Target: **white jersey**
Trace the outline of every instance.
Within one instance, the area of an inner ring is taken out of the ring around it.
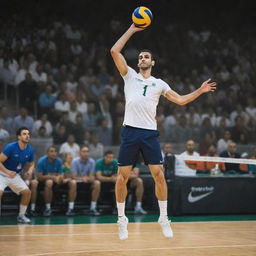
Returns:
[[[128,72],[123,78],[125,83],[124,88],[125,98],[126,102],[125,109],[125,113],[123,125],[128,125],[134,127],[153,130],[157,130],[156,115],[156,109],[161,95],[165,95],[166,92],[170,90],[169,85],[165,82],[152,76],[146,79],[139,73],[132,69],[133,68],[128,67]]]

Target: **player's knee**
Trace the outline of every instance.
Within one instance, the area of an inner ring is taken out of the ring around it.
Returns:
[[[70,180],[68,184],[69,184],[69,187],[75,189],[77,187],[77,183],[76,180]]]
[[[21,191],[20,194],[24,196],[29,197],[31,196],[31,190],[29,189],[25,189]]]
[[[129,174],[125,172],[119,172],[118,175],[117,179],[121,182],[127,183],[129,178]]]
[[[53,184],[53,181],[51,180],[46,180],[45,184],[45,188],[49,188],[48,189],[52,188]]]
[[[35,180],[31,180],[31,188],[35,188],[36,189],[38,185],[38,181],[34,179]]]
[[[143,186],[143,181],[139,176],[136,180],[137,187],[138,186]]]
[[[94,180],[93,185],[95,188],[100,188],[101,184],[102,183],[98,180]]]
[[[159,167],[160,168],[156,168],[152,173],[152,174],[154,178],[157,182],[164,182],[165,180],[163,172],[163,169]]]
[[[0,191],[0,199],[1,199],[3,195],[3,191],[1,189]]]

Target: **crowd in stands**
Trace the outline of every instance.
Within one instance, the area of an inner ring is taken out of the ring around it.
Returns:
[[[20,108],[18,113],[8,112],[8,105],[2,105],[0,109],[0,138],[6,139],[15,132],[18,127],[26,125],[32,132],[33,136],[43,138],[53,138],[54,144],[61,145],[61,153],[72,145],[72,155],[76,157],[79,151],[79,146],[85,143],[90,144],[91,153],[97,157],[102,155],[104,146],[115,145],[119,144],[125,105],[123,93],[123,82],[121,76],[116,72],[109,54],[109,50],[112,44],[112,35],[117,37],[127,28],[120,21],[112,20],[109,24],[105,24],[106,30],[97,31],[97,37],[93,30],[87,26],[83,26],[49,18],[47,24],[43,23],[33,24],[21,22],[22,17],[16,15],[0,25],[0,84],[8,84],[9,102],[13,100],[13,92],[18,91]],[[253,57],[256,53],[255,38],[249,36],[245,39],[241,36],[224,35],[208,30],[199,31],[173,24],[168,24],[161,30],[152,30],[159,40],[149,40],[147,47],[155,53],[156,63],[155,76],[163,79],[176,91],[181,94],[185,94],[199,87],[202,82],[210,78],[218,82],[218,88],[215,93],[205,95],[193,103],[183,107],[177,106],[164,99],[160,100],[156,117],[161,136],[161,142],[183,143],[192,138],[199,143],[199,153],[204,155],[211,144],[218,144],[218,152],[222,151],[223,138],[227,137],[238,144],[253,144],[256,140],[256,107],[255,103],[256,63]],[[131,42],[123,52],[130,66],[136,67],[138,49],[151,33],[141,34],[143,40]]]

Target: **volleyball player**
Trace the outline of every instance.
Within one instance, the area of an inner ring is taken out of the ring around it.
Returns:
[[[149,50],[141,50],[138,57],[138,63],[139,73],[127,65],[126,61],[121,51],[131,36],[135,33],[144,30],[132,24],[130,27],[113,46],[110,51],[117,68],[124,80],[124,90],[126,103],[122,134],[122,140],[119,153],[118,161],[119,167],[117,180],[115,189],[118,213],[119,237],[122,241],[128,238],[128,229],[127,231],[128,220],[125,214],[125,201],[127,193],[126,185],[132,168],[138,157],[140,151],[142,154],[146,165],[148,165],[155,182],[155,192],[158,200],[160,211],[160,216],[158,221],[161,226],[164,236],[170,238],[173,234],[167,214],[167,187],[163,171],[163,162],[158,138],[159,134],[155,118],[157,105],[161,94],[170,101],[180,105],[184,105],[194,100],[202,94],[216,90],[216,83],[210,81],[210,79],[206,81],[196,90],[189,94],[181,96],[170,88],[169,85],[162,80],[151,76],[152,67],[156,64],[152,54]]]
[[[20,174],[23,170],[27,169],[28,174],[32,176],[34,169],[34,150],[31,145],[28,144],[30,139],[30,133],[27,127],[22,127],[17,130],[16,134],[18,141],[7,144],[0,155],[0,199],[2,198],[3,192],[7,186],[18,195],[20,194],[21,198],[19,212],[17,219],[19,223],[27,224],[31,223],[30,219],[25,216],[26,211],[31,197],[31,192],[27,185],[21,177]]]

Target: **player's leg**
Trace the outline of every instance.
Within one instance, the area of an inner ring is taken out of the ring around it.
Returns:
[[[121,134],[122,138],[122,142],[120,146],[118,161],[119,166],[117,180],[115,186],[115,191],[116,199],[118,214],[119,236],[120,240],[124,240],[128,238],[128,232],[127,227],[128,223],[128,219],[125,215],[125,201],[127,194],[127,187],[126,185],[132,169],[133,164],[135,164],[138,157],[139,151],[140,133],[140,129],[129,127],[124,127]]]
[[[74,210],[74,205],[77,194],[77,184],[76,180],[72,179],[73,180],[68,181],[68,209],[66,213],[66,216],[73,216],[75,215]]]
[[[45,208],[43,215],[46,217],[50,217],[52,213],[51,209],[51,205],[53,193],[52,189],[53,187],[53,180],[50,179],[45,181],[44,192]]]
[[[98,180],[94,180],[91,185],[91,198],[90,213],[94,216],[99,216],[100,214],[97,209],[97,202],[100,194],[101,188],[101,182]]]
[[[144,191],[144,189],[143,180],[139,177],[135,177],[137,178],[133,178],[130,182],[130,187],[135,189],[136,200],[135,213],[138,214],[144,214],[148,213],[142,208],[142,199]]]
[[[172,237],[173,233],[171,229],[167,214],[167,186],[163,170],[162,159],[161,151],[160,146],[158,139],[159,133],[158,131],[145,131],[145,136],[143,137],[141,149],[146,164],[148,164],[150,170],[153,178],[155,182],[155,193],[158,200],[160,211],[160,216],[158,221],[162,228],[163,233],[165,237]]]
[[[17,219],[19,223],[28,224],[32,223],[31,222],[30,219],[25,216],[26,211],[31,198],[31,192],[30,190],[24,181],[18,173],[14,178],[8,178],[8,185],[11,189],[11,190],[15,192],[16,194],[21,195],[21,199],[20,203],[19,212]]]
[[[128,238],[128,232],[127,227],[128,223],[128,219],[125,215],[125,201],[127,194],[127,183],[132,169],[132,165],[128,165],[130,166],[119,166],[118,174],[117,179],[115,186],[115,190],[116,200],[118,215],[119,235],[120,240],[124,240]]]
[[[37,195],[38,181],[36,179],[32,179],[30,182],[31,198],[30,210],[31,210],[30,212],[31,216],[37,216],[37,214],[35,210],[36,204]]]

